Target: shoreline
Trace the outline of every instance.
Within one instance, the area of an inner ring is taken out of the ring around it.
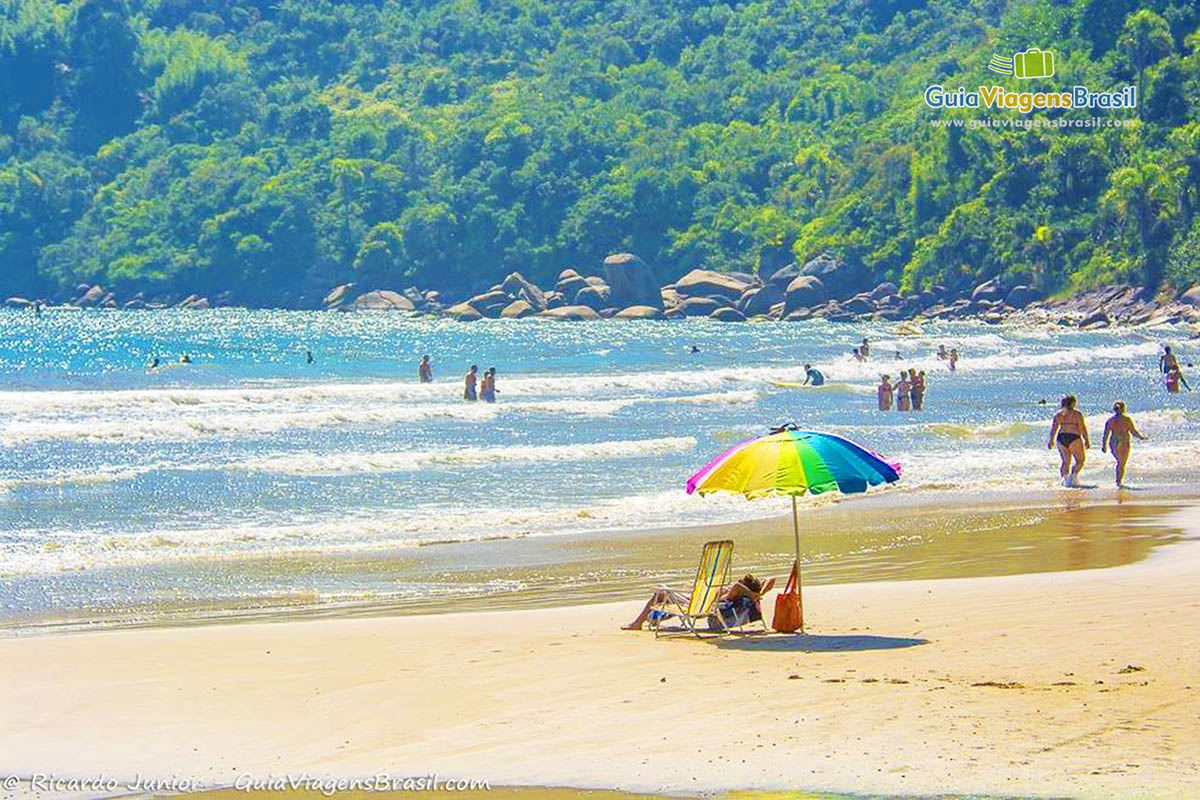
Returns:
[[[467,585],[503,580],[519,586],[506,592],[335,602],[298,602],[290,597],[254,596],[236,604],[194,600],[112,609],[97,607],[0,619],[0,639],[100,631],[287,622],[312,619],[439,615],[464,612],[509,611],[560,605],[592,605],[641,597],[647,585],[690,581],[695,551],[704,540],[731,538],[737,542],[734,570],[785,574],[792,560],[787,545],[790,516],[773,514],[735,521],[696,525],[591,531],[429,544],[380,553],[271,555],[225,562],[251,572],[271,566],[281,570],[314,568],[391,570],[399,577],[418,569],[420,576],[440,574]],[[961,490],[929,492],[894,489],[849,498],[827,495],[805,510],[805,547],[817,549],[805,562],[806,586],[935,578],[963,578],[1095,569],[1139,562],[1175,539],[1160,528],[1144,535],[1131,528],[1110,526],[1105,509],[1137,509],[1135,517],[1157,516],[1180,504],[1200,503],[1200,495],[1178,488],[1141,491],[1049,489],[978,499]],[[1081,548],[1060,548],[1042,534],[1045,526],[1095,514],[1071,524]],[[910,542],[896,541],[887,530],[892,515],[903,514]],[[977,530],[1007,529],[1006,538],[973,539]],[[206,562],[199,559],[171,565],[184,570]],[[486,557],[494,559],[491,568],[479,564]]]
[[[225,786],[238,775],[320,774],[331,777],[388,773],[482,778],[497,786],[556,786],[688,794],[752,789],[931,795],[950,792],[1006,796],[1187,797],[1200,792],[1199,670],[1190,655],[1200,642],[1193,609],[1199,608],[1200,507],[1191,504],[1163,516],[1185,539],[1132,564],[1113,568],[1005,576],[818,585],[805,588],[809,636],[744,636],[713,642],[621,632],[615,627],[637,607],[636,601],[541,609],[124,630],[0,640],[10,677],[0,692],[0,747],[15,773],[145,775],[154,770]]]

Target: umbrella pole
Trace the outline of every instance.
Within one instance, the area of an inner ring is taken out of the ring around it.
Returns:
[[[791,498],[796,558],[795,563],[795,568],[797,576],[797,583],[796,587],[798,604],[800,613],[800,630],[803,632],[804,623],[801,581],[801,560],[797,505],[796,496],[792,494]]]

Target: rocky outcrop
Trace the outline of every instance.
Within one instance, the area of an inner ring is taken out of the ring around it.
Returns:
[[[545,295],[540,288],[528,280],[519,272],[513,272],[508,275],[501,285],[501,289],[511,301],[523,300],[534,310],[538,312],[546,310],[547,306]]]
[[[710,318],[720,321],[731,322],[739,322],[744,321],[747,317],[735,308],[727,306],[715,309],[710,315]]]
[[[599,313],[587,306],[571,305],[547,310],[538,314],[538,318],[563,321],[590,321],[600,319]]]
[[[107,294],[101,285],[95,285],[86,288],[76,301],[75,304],[82,308],[97,307],[102,303]]]
[[[482,314],[473,306],[467,302],[463,302],[451,306],[444,311],[445,315],[455,320],[464,322],[475,321],[483,318]]]
[[[674,286],[676,292],[682,298],[711,297],[723,297],[732,302],[737,302],[745,291],[750,287],[748,283],[737,277],[708,270],[694,269],[678,280]]]
[[[620,319],[645,320],[658,320],[665,319],[664,313],[660,309],[644,305],[636,305],[622,309],[615,314],[613,318]]]
[[[827,253],[822,253],[805,264],[800,272],[800,276],[810,276],[819,278],[830,298],[842,299],[863,291],[869,276],[863,267],[845,262]]]
[[[1030,286],[1022,284],[1013,287],[1008,293],[1005,300],[1006,304],[1016,309],[1020,309],[1025,307],[1032,303],[1042,299],[1042,293]]]
[[[518,319],[534,315],[537,312],[530,303],[523,299],[519,299],[512,302],[501,311],[500,317],[506,319]]]
[[[599,311],[612,306],[611,291],[607,285],[587,285],[574,296],[574,306],[585,306],[595,311]]]
[[[1195,307],[1200,307],[1200,285],[1191,287],[1180,296],[1179,301],[1184,305]]]
[[[566,298],[572,298],[583,288],[588,285],[584,277],[573,269],[566,269],[561,272],[555,286],[555,291],[559,293]]]
[[[603,264],[605,281],[610,288],[612,302],[623,307],[637,305],[642,305],[662,308],[662,302],[659,282],[652,269],[639,257],[630,253],[619,253],[607,257]]]
[[[408,298],[394,291],[386,290],[375,290],[360,295],[350,304],[349,309],[356,311],[414,311],[414,305]]]
[[[679,307],[681,313],[685,316],[693,317],[698,316],[711,316],[713,312],[721,308],[728,307],[728,304],[719,299],[708,297],[690,297],[683,300]]]
[[[781,268],[770,275],[766,282],[770,285],[774,286],[782,291],[786,291],[787,287],[798,277],[800,277],[800,266],[793,262]]]
[[[991,279],[976,286],[971,293],[970,298],[972,302],[989,301],[998,301],[1004,299],[1005,293],[1002,285],[998,279]]]
[[[17,296],[6,298],[5,305],[10,308],[25,309],[33,307],[33,302],[25,298]]]
[[[737,303],[738,310],[746,316],[770,315],[772,307],[785,301],[785,292],[769,282],[765,286],[751,288],[745,291]]]
[[[800,308],[814,308],[828,301],[828,294],[822,281],[815,276],[806,275],[795,278],[786,288],[784,313],[787,315]]]
[[[484,317],[497,318],[501,311],[512,301],[502,289],[497,287],[489,291],[474,296],[465,301]]]

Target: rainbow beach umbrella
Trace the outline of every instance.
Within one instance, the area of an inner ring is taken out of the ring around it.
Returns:
[[[900,476],[900,464],[887,462],[880,456],[845,438],[829,433],[801,430],[792,423],[771,431],[768,435],[741,442],[718,456],[687,480],[687,493],[705,495],[715,492],[734,492],[753,499],[774,495],[791,495],[798,581],[800,565],[800,541],[796,498],[808,493],[821,494],[832,491],[848,494],[865,492],[869,487],[897,481]]]

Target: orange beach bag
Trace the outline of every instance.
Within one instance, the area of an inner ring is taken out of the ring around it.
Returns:
[[[777,632],[792,633],[802,629],[803,625],[802,607],[798,587],[798,563],[794,563],[784,589],[776,596],[774,614],[772,626]]]

